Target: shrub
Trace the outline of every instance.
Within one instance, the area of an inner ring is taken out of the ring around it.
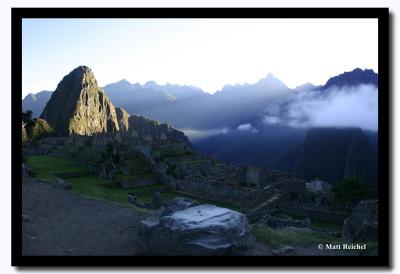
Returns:
[[[46,137],[52,136],[53,134],[53,130],[51,127],[45,120],[41,119],[34,119],[36,120],[32,123],[26,124],[25,129],[26,133],[26,137],[31,140],[34,140]]]
[[[335,203],[344,204],[348,207],[348,206],[355,205],[363,199],[367,197],[371,192],[371,188],[369,184],[364,183],[360,177],[346,177],[343,181],[335,185],[332,190],[333,194],[333,198]]]

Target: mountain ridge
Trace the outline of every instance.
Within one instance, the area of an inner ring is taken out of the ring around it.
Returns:
[[[377,79],[377,74],[370,69],[362,70],[357,68],[352,71],[343,73],[330,78],[324,86],[314,86],[308,83],[290,90],[283,82],[271,74],[252,84],[245,84],[227,85],[219,91],[213,94],[209,94],[196,87],[184,85],[177,85],[171,84],[159,85],[154,81],[148,81],[144,86],[137,83],[133,84],[125,79],[106,85],[103,89],[114,105],[124,108],[129,114],[140,115],[166,123],[170,124],[177,128],[188,128],[199,129],[229,127],[235,127],[261,115],[267,110],[274,109],[276,104],[283,100],[296,100],[295,93],[303,92],[328,90],[334,86],[349,85],[360,83],[368,83],[371,74],[374,74],[372,78]],[[357,74],[356,80],[365,75],[366,80],[350,81],[354,78],[348,75]],[[29,108],[25,105],[25,111]]]

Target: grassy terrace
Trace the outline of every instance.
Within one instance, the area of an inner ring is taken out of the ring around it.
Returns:
[[[149,186],[127,189],[120,188],[115,181],[101,178],[91,175],[86,175],[64,179],[72,184],[72,191],[90,198],[109,201],[126,206],[135,207],[127,202],[127,195],[130,193],[137,196],[139,202],[146,203],[152,201],[154,191],[160,190],[162,185],[158,184]],[[30,156],[26,158],[26,163],[35,173],[35,177],[41,180],[50,182],[57,177],[55,174],[64,174],[82,172],[86,171],[86,169],[76,164],[72,161],[54,157],[41,155],[39,156]],[[171,191],[164,191],[162,194],[162,198],[168,202],[176,197],[185,197],[193,199],[201,203],[206,203],[226,207],[237,210],[238,209],[222,203],[209,200]],[[142,177],[145,175],[137,175],[137,177]],[[153,174],[148,174],[148,176],[156,176]],[[133,176],[127,176],[130,178]]]
[[[145,178],[151,178],[156,177],[156,175],[152,173],[145,173],[147,174],[130,175],[117,174],[116,177],[116,178],[120,179],[131,180]]]
[[[54,174],[61,173],[73,173],[86,171],[86,169],[75,164],[69,160],[58,158],[50,156],[44,156],[31,156],[26,158],[26,164],[32,168],[38,178],[46,181],[49,180],[57,178]]]

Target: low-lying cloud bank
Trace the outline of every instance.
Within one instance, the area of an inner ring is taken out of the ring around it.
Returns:
[[[220,129],[212,129],[206,130],[186,129],[181,129],[188,138],[193,142],[209,137],[220,134],[227,134],[231,130],[227,128],[222,128]]]
[[[353,87],[347,87],[339,89],[333,88],[327,90],[303,91],[298,93],[288,102],[282,104],[278,111],[268,111],[262,122],[265,124],[276,124],[280,123],[294,127],[308,128],[309,127],[360,127],[367,130],[378,130],[378,91],[376,87],[372,85],[360,85]]]
[[[187,129],[182,130],[189,138],[192,142],[196,142],[202,139],[221,134],[226,134],[238,132],[256,134],[264,130],[271,130],[271,126],[286,126],[305,129],[313,127],[336,127],[340,128],[349,127],[359,127],[365,130],[377,131],[378,127],[378,91],[375,85],[360,85],[359,86],[339,88],[333,87],[326,90],[304,90],[293,93],[286,99],[270,103],[266,108],[264,117],[259,120],[250,121],[231,128],[222,128],[205,130]]]

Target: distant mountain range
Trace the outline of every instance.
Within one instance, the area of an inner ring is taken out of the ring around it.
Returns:
[[[377,95],[378,75],[372,70],[357,69],[331,77],[323,86],[315,86],[310,83],[291,89],[271,74],[253,84],[228,85],[211,95],[194,86],[160,85],[154,82],[148,82],[144,85],[136,84],[123,80],[104,86],[104,93],[115,106],[116,120],[112,122],[122,128],[139,130],[142,123],[150,126],[153,122],[144,118],[128,118],[142,116],[168,124],[185,132],[198,150],[207,154],[213,154],[218,158],[234,163],[253,164],[294,172],[300,176],[309,179],[316,176],[334,183],[349,174],[359,175],[371,182],[376,182],[377,124]],[[36,117],[40,115],[46,103],[52,95],[48,90],[35,94],[30,94],[23,99],[23,110],[32,110]],[[165,130],[174,134],[183,140],[188,140],[181,132]],[[332,128],[326,132],[322,129],[308,132],[310,128]],[[157,135],[160,127],[154,123],[154,131]],[[47,115],[47,110],[41,115],[48,118],[54,115]],[[325,170],[319,174],[317,170]],[[309,142],[310,138],[317,141]]]
[[[334,87],[340,88],[356,86],[362,84],[368,84],[377,86],[377,74],[371,70],[362,70],[358,68],[354,70],[332,77],[322,86],[314,86],[309,83],[290,90],[282,81],[270,74],[254,84],[234,85],[227,85],[221,90],[211,95],[196,87],[166,84],[161,86],[152,80],[143,85],[137,83],[133,84],[124,79],[115,83],[104,86],[104,90],[115,105],[122,107],[130,114],[143,115],[150,118],[169,123],[179,128],[203,129],[227,127],[235,127],[247,121],[262,118],[266,109],[275,108],[277,103],[295,99],[295,93],[310,91],[322,91]],[[40,116],[45,104],[51,96],[51,92],[43,91],[36,94],[29,94],[23,100],[23,110],[32,110],[35,116]]]
[[[345,86],[355,86],[363,84],[366,85],[368,84],[373,85],[377,87],[378,85],[378,74],[377,74],[371,69],[367,69],[363,70],[359,68],[357,68],[350,72],[346,72],[339,75],[333,77],[329,79],[323,87],[323,89],[327,89],[333,86],[335,86],[339,88],[341,88]]]

